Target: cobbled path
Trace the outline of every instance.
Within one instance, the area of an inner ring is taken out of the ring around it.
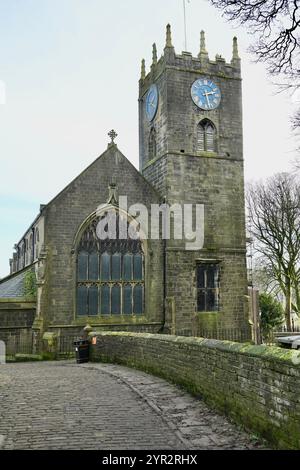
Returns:
[[[178,387],[170,384],[159,378],[121,366],[105,364],[86,364],[78,365],[71,361],[44,362],[0,365],[0,449],[101,449],[105,450],[124,449],[256,449],[264,448],[261,443],[206,406],[201,400],[193,397]]]

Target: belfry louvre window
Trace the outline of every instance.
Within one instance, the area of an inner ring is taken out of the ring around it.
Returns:
[[[198,124],[197,129],[197,152],[205,151],[210,152],[215,152],[216,148],[216,131],[214,126],[209,120],[205,119]]]
[[[206,312],[217,311],[219,307],[219,264],[198,263],[197,266],[197,312]]]
[[[96,229],[99,218],[90,223],[84,232],[78,246],[77,255],[77,316],[88,315],[88,316],[99,315],[141,315],[144,311],[144,257],[142,243],[139,239],[118,239],[118,229],[116,239],[99,240],[96,234]],[[119,215],[116,216],[116,227],[119,228]]]

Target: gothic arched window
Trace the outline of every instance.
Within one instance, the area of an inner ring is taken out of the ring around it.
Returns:
[[[116,215],[116,239],[99,240],[96,230],[100,218],[94,219],[84,231],[79,242],[77,250],[77,316],[86,315],[90,316],[97,315],[138,315],[143,314],[144,308],[144,257],[141,239],[119,239],[118,232],[120,214]]]
[[[197,129],[197,152],[205,151],[210,152],[215,152],[216,150],[216,131],[215,127],[212,122],[207,119],[205,119],[198,124]]]
[[[157,148],[156,137],[156,133],[155,128],[152,128],[150,132],[149,141],[149,160],[151,160],[155,158],[157,154]]]

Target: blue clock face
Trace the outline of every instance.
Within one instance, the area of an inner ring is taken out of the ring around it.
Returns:
[[[152,85],[149,90],[146,97],[146,115],[149,122],[151,122],[155,117],[157,111],[158,105],[158,98],[159,100],[158,90],[156,85]]]
[[[194,82],[191,88],[191,96],[194,103],[201,109],[208,110],[212,110],[218,107],[220,103],[221,99],[221,93],[219,88],[214,82],[209,79],[204,78],[200,78]]]

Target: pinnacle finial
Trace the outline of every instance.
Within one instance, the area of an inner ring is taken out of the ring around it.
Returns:
[[[155,42],[152,47],[152,64],[155,65],[157,64],[157,48]]]
[[[145,59],[142,59],[141,66],[141,79],[144,80],[146,76],[145,61]]]
[[[199,56],[203,56],[203,55],[207,56],[208,54],[206,48],[205,36],[205,32],[202,30],[200,34],[200,52]]]
[[[238,46],[237,37],[234,37],[233,40],[233,49],[232,60],[239,59],[240,59],[238,51]]]
[[[169,23],[166,27],[166,46],[164,47],[173,47],[172,43],[171,32],[171,27]]]
[[[109,193],[107,204],[110,204],[116,206],[118,205],[117,190],[117,185],[114,177],[112,177],[108,187]]]

